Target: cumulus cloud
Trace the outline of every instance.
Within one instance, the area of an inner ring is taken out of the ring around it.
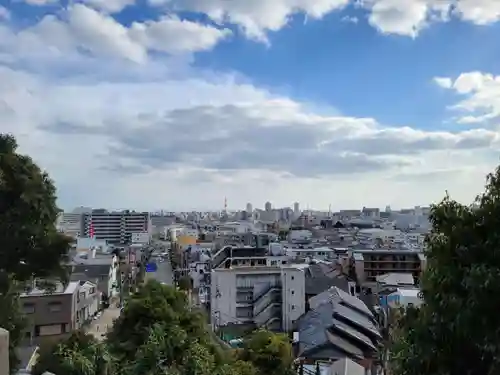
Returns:
[[[9,26],[0,24],[0,58],[21,61],[38,61],[49,58],[56,61],[68,60],[76,55],[80,59],[82,50],[94,57],[112,59],[124,59],[136,63],[144,63],[148,58],[149,52],[162,52],[172,54],[193,52],[211,49],[220,41],[231,34],[230,30],[216,28],[180,19],[174,16],[166,16],[155,21],[133,22],[128,28],[107,15],[99,12],[82,4],[76,4],[68,7],[61,16],[47,15],[38,23],[30,27],[16,31],[12,30]]]
[[[247,200],[256,203],[271,200],[278,205],[299,200],[312,205],[356,206],[362,203],[373,206],[423,204],[440,198],[446,188],[459,198],[468,200],[481,187],[483,175],[496,161],[499,139],[495,128],[483,127],[461,131],[426,131],[407,126],[390,126],[371,118],[358,118],[345,115],[327,116],[291,99],[237,80],[230,75],[202,75],[187,64],[193,52],[209,50],[232,34],[228,29],[183,20],[170,13],[154,20],[138,21],[123,26],[110,15],[132,2],[113,0],[106,8],[97,0],[72,4],[60,13],[44,16],[37,23],[20,29],[7,22],[0,22],[0,130],[13,133],[18,137],[22,151],[31,154],[54,178],[59,189],[61,202],[66,208],[75,205],[147,208],[218,208],[227,196],[231,207],[242,207]],[[280,29],[294,12],[303,12],[314,18],[345,7],[348,2],[339,0],[230,2],[185,0],[172,0],[166,5],[179,9],[205,11],[213,20],[238,24],[252,37],[265,40],[267,32]],[[468,119],[498,114],[498,78],[477,72],[464,74],[454,79],[442,77],[434,81],[464,97],[454,107],[467,112]]]
[[[268,39],[268,32],[277,31],[286,26],[294,14],[304,14],[309,19],[321,19],[326,15],[336,11],[350,10],[353,6],[364,9],[367,13],[368,23],[384,34],[396,34],[404,36],[415,37],[424,29],[436,22],[445,22],[453,18],[479,25],[486,25],[494,23],[500,20],[500,2],[496,0],[411,0],[404,1],[394,0],[299,0],[255,0],[251,1],[243,0],[147,0],[150,5],[170,12],[179,10],[203,13],[219,24],[232,24],[240,26],[244,33],[250,38],[267,43]],[[135,0],[75,0],[95,9],[111,13],[119,12],[128,6],[139,3]],[[58,0],[23,0],[29,4],[40,6],[58,2]],[[348,14],[343,17],[344,21],[353,21],[359,19]]]
[[[121,12],[123,9],[131,5],[135,5],[135,0],[82,0],[83,3],[100,10],[111,13]]]
[[[250,1],[245,0],[149,0],[151,5],[168,7],[172,9],[180,9],[206,13],[210,17],[217,22],[223,23],[227,22],[240,25],[248,37],[267,42],[267,32],[279,30],[288,23],[292,15],[299,13],[305,14],[308,18],[319,19],[332,12],[345,10],[351,4],[367,10],[369,23],[383,33],[415,37],[425,28],[435,22],[444,22],[453,17],[461,20],[479,25],[485,25],[497,22],[500,18],[500,2],[493,0],[393,0],[278,0],[271,1],[261,0]]]
[[[491,74],[476,71],[463,73],[454,79],[450,78],[434,78],[435,82],[441,86],[452,90],[462,98],[450,108],[453,110],[464,114],[456,119],[457,122],[463,124],[475,124],[482,125],[487,124],[498,129],[500,124],[500,76],[495,76]]]

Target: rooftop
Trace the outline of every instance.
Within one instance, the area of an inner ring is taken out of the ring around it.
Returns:
[[[73,294],[77,288],[78,289],[80,284],[79,281],[73,281],[68,283],[66,287],[61,283],[56,283],[54,291],[40,288],[36,287],[29,291],[21,294],[21,297],[25,297],[32,296],[50,294],[52,295],[57,294]]]

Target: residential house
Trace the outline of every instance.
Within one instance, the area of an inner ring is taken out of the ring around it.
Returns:
[[[378,325],[373,314],[361,300],[344,292],[336,286],[308,300],[311,310],[302,316],[298,323],[298,357],[306,362],[329,361],[333,362],[347,358],[353,360],[367,369],[373,368],[378,345],[381,339]]]
[[[20,298],[22,311],[27,318],[28,323],[24,333],[24,343],[37,344],[46,339],[58,339],[68,336],[73,330],[77,329],[81,326],[77,321],[76,316],[80,283],[74,281],[65,286],[61,284],[56,285],[56,289],[49,292],[43,289],[35,288],[27,292],[21,294]]]
[[[89,258],[91,259],[75,258],[71,263],[71,275],[70,277],[71,281],[88,281],[97,285],[97,289],[102,295],[102,300],[105,301],[113,297],[118,291],[117,277],[119,265],[115,255],[103,258]]]
[[[77,299],[77,322],[81,325],[88,321],[97,313],[100,308],[101,302],[101,294],[98,290],[97,285],[88,281],[80,280],[80,288]]]

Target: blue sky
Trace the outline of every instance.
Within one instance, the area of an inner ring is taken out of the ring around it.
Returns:
[[[62,207],[89,206],[187,209],[218,208],[225,197],[235,209],[250,201],[255,205],[270,200],[278,206],[298,201],[316,208],[356,206],[400,206],[425,205],[441,198],[446,188],[461,201],[469,201],[481,189],[485,174],[498,163],[500,102],[500,21],[500,4],[496,1],[409,0],[404,3],[390,0],[286,0],[246,2],[242,0],[88,0],[65,2],[51,0],[0,1],[0,104],[0,130],[16,134],[22,151],[30,153],[55,179]],[[96,189],[84,188],[90,177]],[[379,194],[371,194],[371,187],[377,186]],[[165,193],[157,193],[159,183]]]

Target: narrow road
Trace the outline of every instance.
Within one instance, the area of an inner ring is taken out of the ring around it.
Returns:
[[[152,258],[150,262],[157,262],[157,272],[152,272],[146,273],[146,279],[154,279],[159,282],[164,283],[168,285],[173,285],[173,274],[172,267],[168,258],[161,262],[156,258]]]

